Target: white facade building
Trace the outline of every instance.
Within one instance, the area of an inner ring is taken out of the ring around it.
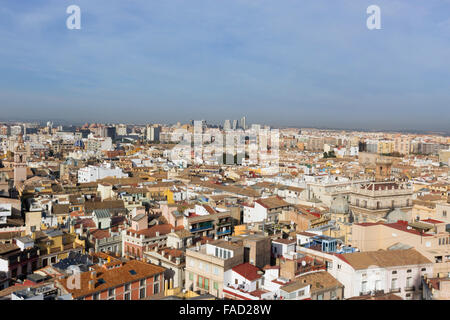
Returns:
[[[125,178],[129,176],[119,168],[111,168],[111,164],[105,164],[101,166],[90,166],[82,168],[78,170],[78,182],[81,183],[95,182],[96,181],[108,177],[121,178]]]

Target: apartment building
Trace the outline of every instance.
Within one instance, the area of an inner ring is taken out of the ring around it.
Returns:
[[[70,294],[74,300],[136,300],[145,299],[161,293],[164,280],[164,274],[165,268],[140,261],[133,260],[123,263],[119,260],[114,260],[101,266],[97,266],[90,271],[84,272],[80,274],[79,283],[72,284],[73,279],[70,277],[58,280],[59,287],[67,294]]]
[[[219,208],[215,209],[208,205],[195,205],[195,213],[190,213],[188,216],[184,216],[183,224],[185,229],[189,231],[194,237],[194,239],[198,239],[202,237],[218,238],[219,239],[227,237],[232,234],[232,225],[233,219],[230,211]]]
[[[165,289],[180,288],[184,288],[185,270],[185,253],[181,250],[168,247],[162,248],[158,248],[157,246],[153,246],[150,250],[144,252],[143,256],[143,260],[147,262],[152,264],[161,266],[166,268],[165,277],[166,282]]]
[[[221,240],[217,240],[191,248],[186,249],[186,263],[185,290],[197,291],[198,290],[203,293],[209,293],[219,298],[223,298],[223,289],[225,285],[225,273],[232,268],[244,262],[244,248],[242,244]]]
[[[270,224],[278,222],[278,217],[283,211],[287,211],[291,209],[292,205],[280,198],[276,196],[277,197],[261,198],[255,201],[253,206],[244,206],[244,223],[251,223],[262,222],[264,221]]]
[[[433,263],[433,276],[439,274],[448,275],[450,271],[450,235],[446,228],[446,222],[428,219],[426,220],[410,223],[403,221],[388,224],[380,223],[366,223],[354,224],[352,227],[352,239],[351,243],[353,247],[357,247],[361,251],[386,250],[390,248],[403,247],[413,247]]]
[[[372,183],[356,185],[350,195],[350,202],[349,206],[356,222],[376,222],[385,219],[387,214],[395,209],[399,209],[405,212],[410,212],[412,209],[412,198],[413,192],[411,187],[404,183],[390,182],[372,182]]]
[[[430,276],[433,274],[433,263],[417,251],[413,249],[399,250],[384,250],[338,254],[325,252],[307,248],[301,248],[300,252],[307,255],[323,261],[327,264],[327,271],[344,286],[344,299],[359,296],[364,296],[371,293],[394,293],[404,299],[417,300],[421,298],[421,277],[425,275]]]

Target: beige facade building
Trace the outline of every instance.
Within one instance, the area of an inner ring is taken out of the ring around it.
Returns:
[[[371,182],[373,183],[363,184],[355,186],[353,191],[350,196],[350,209],[354,217],[356,222],[374,222],[386,220],[386,215],[390,212],[396,209],[400,209],[406,213],[411,212],[412,206],[412,199],[413,191],[407,184],[394,182]]]
[[[401,222],[389,224],[379,223],[368,223],[354,224],[352,227],[352,246],[357,248],[363,252],[367,251],[386,250],[390,248],[413,247],[433,263],[433,275],[448,275],[450,271],[450,235],[446,230],[446,224],[443,222],[429,219],[423,221],[411,223]]]
[[[194,291],[198,290],[203,293],[209,293],[219,298],[223,298],[224,279],[225,272],[238,265],[244,262],[244,248],[242,245],[222,240],[216,240],[203,245],[186,249],[186,263],[185,286],[186,290]]]

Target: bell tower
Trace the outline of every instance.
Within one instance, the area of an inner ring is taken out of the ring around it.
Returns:
[[[14,155],[14,186],[17,190],[17,186],[21,183],[26,180],[27,174],[26,153],[27,153],[24,145],[23,136],[21,133],[18,140],[18,145],[15,150]]]
[[[378,181],[382,181],[389,180],[391,177],[391,171],[392,161],[388,159],[382,158],[376,160],[376,167],[375,180]]]

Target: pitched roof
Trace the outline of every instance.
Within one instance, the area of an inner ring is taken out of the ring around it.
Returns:
[[[109,210],[105,209],[96,209],[95,211],[94,209],[93,215],[97,217],[98,219],[111,218],[111,214],[110,214]]]
[[[64,287],[75,299],[98,292],[99,292],[131,282],[150,277],[165,271],[165,268],[140,261],[132,260],[119,267],[108,270],[100,269],[98,270],[94,280],[94,289],[89,289],[89,282],[91,279],[91,272],[85,272],[80,274],[80,289],[69,289],[67,286],[67,279],[58,280]],[[99,283],[99,279],[103,279],[103,281]],[[129,272],[133,270],[135,272]]]
[[[289,206],[290,204],[278,197],[272,197],[268,198],[262,198],[254,201],[267,209],[273,209],[281,207]]]
[[[312,294],[313,293],[319,291],[330,289],[336,287],[343,287],[343,285],[329,273],[326,270],[317,272],[306,274],[297,277],[295,281],[299,281],[301,283],[310,284],[311,286],[310,290]]]
[[[232,270],[240,275],[250,281],[253,281],[258,279],[262,277],[261,276],[258,272],[260,269],[255,266],[250,264],[251,263],[243,263],[232,268]]]
[[[408,249],[406,250],[383,250],[363,252],[358,252],[343,254],[338,254],[336,255],[352,266],[356,270],[368,269],[370,266],[389,267],[413,265],[429,264],[433,263],[414,249]]]

